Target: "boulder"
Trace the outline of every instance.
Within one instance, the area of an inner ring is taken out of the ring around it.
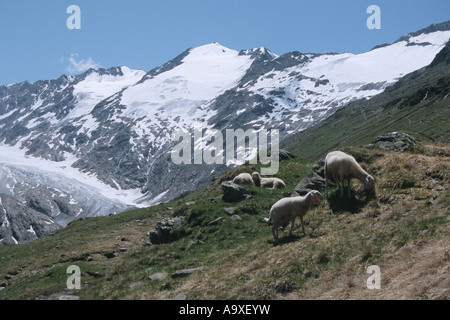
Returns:
[[[375,144],[379,146],[383,150],[388,151],[401,152],[405,151],[409,149],[417,143],[417,140],[413,137],[405,133],[401,132],[393,132],[377,137]]]
[[[164,272],[159,272],[161,273],[156,273],[152,275],[149,276],[149,279],[153,281],[160,281],[165,280],[168,274]]]
[[[305,178],[300,181],[294,189],[292,196],[296,196],[300,195],[302,196],[306,195],[309,191],[314,190],[320,191],[324,190],[325,186],[325,177],[324,168],[325,160],[324,158],[317,161],[313,166],[310,171]]]
[[[224,208],[224,211],[229,215],[233,215],[235,213],[236,209],[236,207],[226,207],[228,208]]]
[[[184,220],[184,216],[180,216],[172,218],[165,218],[159,221],[155,227],[148,233],[150,242],[153,244],[159,244],[168,243],[172,241],[171,237],[170,232],[173,228],[180,226]]]
[[[224,201],[229,202],[238,202],[247,199],[251,198],[251,195],[249,191],[245,188],[230,181],[224,181],[226,182],[222,182],[223,198]]]

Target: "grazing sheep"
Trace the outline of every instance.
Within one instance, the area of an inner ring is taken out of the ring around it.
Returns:
[[[355,159],[355,158],[343,152],[339,151],[334,151],[327,154],[325,161],[325,179],[326,197],[328,200],[328,180],[330,173],[338,184],[341,192],[341,198],[343,198],[343,191],[345,180],[348,180],[348,197],[351,197],[350,181],[352,178],[356,178],[360,180],[364,185],[366,190],[374,188],[374,181],[373,177],[369,175],[366,171],[362,169]]]
[[[254,185],[254,182],[251,175],[248,173],[241,173],[234,178],[232,182],[236,184]]]
[[[276,189],[282,188],[286,187],[284,181],[278,178],[273,177],[267,178],[261,178],[260,174],[257,172],[252,173],[252,178],[256,186],[261,187]]]
[[[273,222],[272,232],[274,237],[274,243],[277,244],[278,242],[278,228],[284,224],[288,221],[292,222],[291,223],[291,227],[289,235],[291,237],[294,226],[295,219],[298,215],[301,221],[303,233],[306,235],[304,228],[303,218],[306,214],[310,208],[312,204],[318,204],[323,198],[319,191],[313,189],[304,196],[299,196],[283,198],[278,201],[271,207],[270,211],[270,215],[269,222]]]

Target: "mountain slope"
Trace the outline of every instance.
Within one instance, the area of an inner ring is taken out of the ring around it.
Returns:
[[[22,245],[0,247],[0,288],[0,299],[56,299],[70,293],[84,299],[171,299],[175,298],[198,299],[246,300],[277,299],[449,299],[449,263],[448,242],[450,221],[448,217],[450,152],[447,127],[449,58],[449,43],[436,56],[429,66],[404,77],[383,93],[363,102],[365,109],[357,102],[342,108],[329,118],[303,132],[299,140],[297,134],[284,141],[298,157],[280,161],[278,176],[286,182],[286,189],[273,190],[247,186],[252,198],[232,204],[224,201],[221,182],[230,180],[240,172],[260,171],[262,164],[246,164],[220,174],[203,188],[178,200],[108,216],[75,220],[53,234]],[[286,231],[280,231],[280,245],[274,246],[269,225],[261,221],[260,217],[267,217],[271,206],[280,198],[289,197],[296,186],[308,173],[322,155],[337,146],[354,155],[362,167],[375,177],[376,185],[375,193],[366,193],[361,183],[354,181],[352,185],[353,197],[341,199],[337,186],[331,186],[329,199],[311,208],[305,218],[306,237],[302,234],[298,219],[293,237],[288,237]],[[376,133],[400,129],[421,134],[422,141],[407,152],[399,153],[380,150],[376,145],[366,145],[376,138]],[[165,219],[184,216],[183,222],[169,232],[169,242],[150,246],[149,233]],[[67,290],[67,268],[75,264],[81,268],[82,289]],[[381,271],[381,290],[369,290],[367,267],[378,265]],[[176,270],[198,268],[196,272],[181,278]],[[0,215],[8,199],[1,195]],[[25,232],[38,229],[24,224]],[[0,231],[7,224],[3,219]],[[426,121],[435,121],[433,127]]]
[[[53,233],[61,227],[47,216],[32,209],[24,205],[15,199],[9,196],[0,193],[0,245],[24,243],[28,242]]]
[[[223,202],[219,180],[226,180],[240,172],[258,168],[247,165],[232,170],[221,176],[198,196],[193,195],[182,200],[105,217],[90,218],[73,222],[53,235],[19,246],[0,247],[0,278],[7,279],[0,290],[0,299],[57,299],[63,295],[72,294],[84,299],[170,299],[182,297],[189,299],[249,300],[274,299],[448,299],[448,240],[449,230],[448,207],[449,203],[448,188],[449,147],[425,145],[403,154],[382,151],[376,148],[355,147],[347,148],[376,179],[376,194],[371,196],[364,193],[363,186],[357,182],[353,183],[354,198],[341,200],[336,186],[330,190],[330,199],[312,208],[305,218],[306,237],[302,235],[299,221],[292,237],[288,238],[287,231],[280,231],[280,245],[274,247],[269,225],[259,221],[261,216],[267,217],[271,205],[280,198],[289,195],[295,186],[307,173],[311,166],[298,158],[282,161],[279,175],[286,183],[286,189],[274,190],[250,187],[253,198],[237,203]],[[175,216],[185,216],[184,223],[170,232],[171,243],[148,246],[149,233],[163,217],[169,218]],[[81,290],[66,290],[67,268],[72,264],[81,267]],[[366,271],[369,265],[379,265],[382,274],[381,290],[368,290],[366,284],[369,275]],[[171,276],[176,270],[205,267],[185,277]]]
[[[118,211],[127,206],[144,206],[166,201],[206,184],[216,175],[230,168],[220,164],[206,167],[199,165],[175,165],[169,156],[172,149],[171,134],[180,127],[192,132],[193,120],[202,121],[204,128],[227,129],[279,129],[281,139],[320,122],[341,107],[357,99],[366,99],[383,91],[406,74],[429,64],[450,38],[449,26],[445,23],[406,36],[393,44],[379,47],[362,54],[306,54],[295,52],[277,56],[265,48],[237,51],[229,49],[215,43],[187,50],[162,66],[146,72],[123,67],[88,71],[78,76],[63,76],[54,80],[0,86],[0,152],[9,156],[1,174],[10,178],[7,182],[3,181],[0,190],[28,204],[32,201],[28,194],[13,194],[13,190],[23,188],[41,167],[46,166],[39,175],[39,181],[60,181],[55,189],[64,190],[64,183],[60,178],[65,176],[70,181],[77,180],[78,199],[73,198],[86,217]],[[57,214],[52,183],[43,185],[34,180],[33,188],[43,189],[35,192],[53,203],[46,212],[65,223],[78,216],[79,209],[62,215]],[[98,197],[82,196],[84,191],[93,189]],[[105,211],[99,211],[99,199],[103,199]],[[11,172],[22,172],[22,178],[11,176]],[[25,160],[27,166],[16,167]]]
[[[374,142],[374,137],[390,131],[406,131],[419,138],[439,142],[447,143],[450,138],[450,130],[448,124],[448,107],[450,99],[450,41],[436,56],[430,65],[406,76],[382,93],[367,101],[358,101],[339,110],[333,115],[316,126],[287,138],[281,143],[284,148],[297,151],[303,157],[307,159],[315,159],[324,155],[330,150],[347,145],[369,143]]]

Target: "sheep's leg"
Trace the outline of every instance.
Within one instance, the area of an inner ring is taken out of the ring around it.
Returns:
[[[349,178],[348,181],[348,198],[351,198],[351,182]]]
[[[339,187],[341,195],[341,198],[343,198],[343,192],[345,181],[342,175],[341,177],[340,175],[339,180],[337,180]],[[336,177],[335,178],[336,180]]]
[[[325,190],[326,194],[326,199],[328,199],[328,175],[325,171],[325,186],[326,192]]]
[[[274,239],[274,243],[277,244],[278,242],[278,227],[277,227],[274,225],[272,229],[272,231]]]
[[[291,218],[291,228],[289,233],[289,237],[293,236],[292,235],[292,233],[294,228],[295,216],[292,220]]]
[[[343,188],[342,185],[340,181],[336,176],[337,175],[332,174],[334,175],[332,175],[334,180],[335,180],[339,187],[339,189],[341,192],[341,199],[343,195],[342,196],[343,192]]]
[[[300,216],[300,217],[302,228],[303,233],[306,237],[306,233],[304,227],[303,217]]]

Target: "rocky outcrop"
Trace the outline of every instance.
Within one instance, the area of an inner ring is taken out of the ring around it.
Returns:
[[[325,163],[324,159],[321,159],[315,163],[308,174],[307,174],[305,178],[300,181],[295,188],[292,196],[296,196],[300,195],[302,196],[306,195],[309,191],[314,190],[320,191],[324,190],[325,186],[324,163]]]
[[[62,227],[47,216],[28,207],[19,201],[5,194],[0,194],[0,245],[17,244],[25,243],[53,233]]]
[[[171,230],[181,225],[184,220],[184,216],[180,216],[172,218],[165,218],[159,221],[153,229],[148,233],[151,244],[159,244],[168,243],[174,240],[171,235]]]
[[[227,202],[238,202],[247,199],[251,198],[251,195],[249,191],[245,188],[230,181],[226,181],[221,184],[223,192],[223,200]]]
[[[401,132],[393,132],[377,137],[375,144],[379,146],[381,150],[388,151],[403,152],[413,147],[417,142],[415,138],[405,133]]]

